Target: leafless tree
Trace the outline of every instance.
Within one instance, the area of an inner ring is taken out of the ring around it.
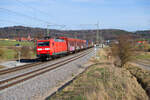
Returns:
[[[123,67],[126,63],[134,59],[135,51],[135,44],[131,36],[127,35],[120,35],[119,37],[118,35],[117,42],[113,44],[111,50],[112,50],[112,54],[116,60],[115,60],[114,64],[120,66],[118,67]]]

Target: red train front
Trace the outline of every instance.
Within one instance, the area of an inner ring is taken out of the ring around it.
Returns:
[[[67,48],[66,41],[62,39],[50,39],[48,40],[38,40],[37,43],[37,57],[40,58],[44,59],[57,56],[58,55],[64,54],[67,53]]]

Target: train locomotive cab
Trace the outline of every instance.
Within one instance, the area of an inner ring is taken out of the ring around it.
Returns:
[[[51,46],[50,48],[50,40],[38,40],[37,43],[37,57],[41,59],[45,59],[45,60],[50,57],[51,48],[50,50]]]
[[[37,43],[37,57],[42,60],[48,60],[50,58],[54,58],[62,56],[60,55],[65,55],[67,52],[67,44],[65,40],[63,39],[50,39],[48,40],[38,40]]]

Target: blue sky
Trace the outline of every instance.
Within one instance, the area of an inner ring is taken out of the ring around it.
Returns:
[[[0,27],[18,25],[30,26],[35,27],[47,27],[48,24],[56,24],[65,25],[68,27],[63,28],[60,26],[55,26],[51,25],[50,28],[65,29],[79,29],[96,28],[96,24],[98,20],[100,24],[100,29],[122,29],[130,31],[143,30],[145,30],[150,29],[150,0],[1,0],[0,3]]]

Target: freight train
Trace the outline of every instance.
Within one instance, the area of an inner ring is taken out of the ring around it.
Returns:
[[[60,37],[58,38],[52,38],[44,40],[37,40],[37,47],[36,45],[37,50],[36,48],[37,53],[37,57],[42,60],[46,60],[50,58],[54,58],[58,57],[62,55],[67,55],[65,54],[73,53],[89,48],[93,46],[93,43],[86,40],[77,39],[64,37]]]

